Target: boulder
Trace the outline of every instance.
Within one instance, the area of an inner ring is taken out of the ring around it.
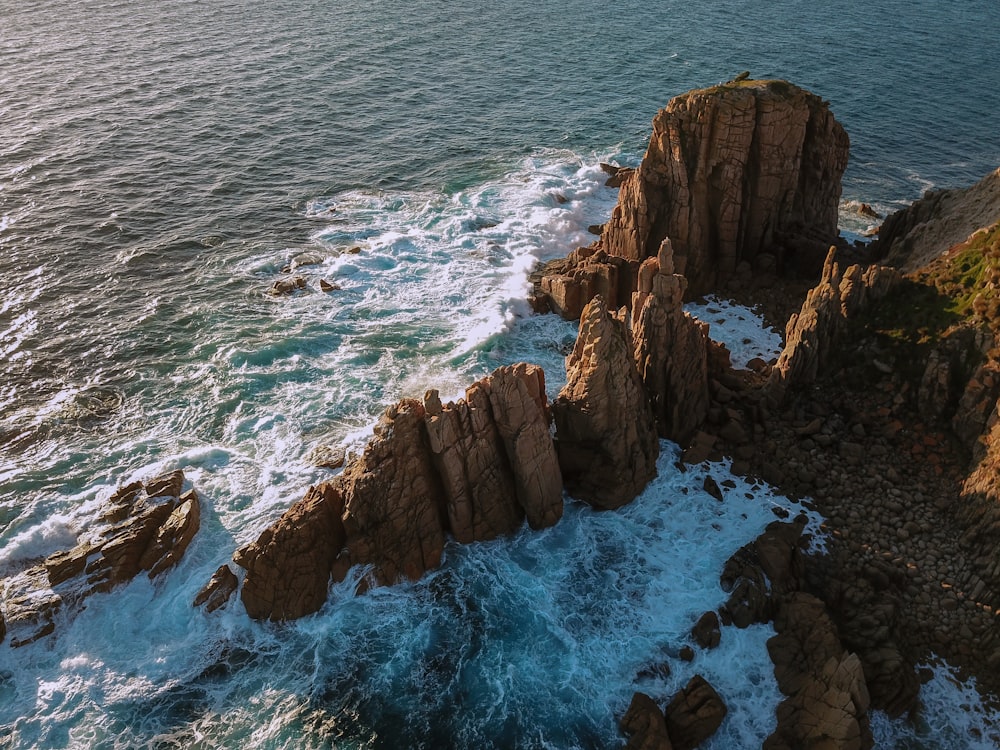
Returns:
[[[713,687],[701,675],[695,675],[682,690],[673,697],[665,709],[665,717],[669,736],[674,750],[693,750],[716,732],[728,712],[727,707]]]
[[[720,582],[724,591],[730,594],[722,609],[725,620],[743,629],[753,623],[766,622],[772,618],[774,609],[774,598],[799,589],[802,583],[804,565],[801,552],[803,523],[802,519],[791,522],[773,521],[758,538],[738,550],[725,564]]]
[[[54,615],[68,604],[77,609],[87,597],[97,592],[107,592],[144,572],[152,579],[180,561],[200,526],[200,502],[194,490],[183,492],[184,474],[178,470],[144,482],[135,482],[118,489],[103,505],[101,515],[81,533],[77,547],[52,554],[39,565],[32,566],[0,582],[0,588],[4,593],[3,607],[14,646],[24,645],[55,631]]]
[[[289,295],[299,290],[306,288],[307,282],[305,278],[299,275],[275,281],[268,291],[273,296],[284,296]]]
[[[560,468],[569,494],[603,510],[617,508],[635,498],[655,475],[659,446],[652,413],[639,375],[635,367],[626,323],[609,314],[602,297],[597,295],[588,303],[581,316],[579,333],[572,353],[567,359],[567,383],[553,404]]]
[[[711,610],[703,614],[692,628],[692,635],[695,640],[702,648],[709,649],[714,648],[719,645],[721,638],[720,622],[717,614]]]
[[[625,750],[673,750],[664,715],[652,698],[642,692],[636,692],[633,696],[629,708],[620,723],[621,728],[628,738]]]
[[[205,606],[207,612],[213,612],[226,604],[238,587],[238,579],[229,566],[224,564],[218,568],[204,588],[197,595],[193,602],[193,607]]]

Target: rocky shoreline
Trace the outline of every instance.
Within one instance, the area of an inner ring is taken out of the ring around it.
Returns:
[[[194,602],[210,611],[226,605],[237,591],[250,617],[284,622],[317,611],[353,565],[369,566],[362,587],[413,579],[439,565],[446,540],[470,543],[559,522],[564,492],[609,513],[634,499],[654,476],[661,436],[681,443],[688,466],[729,455],[734,473],[761,478],[793,498],[809,498],[826,519],[827,555],[807,556],[799,520],[778,521],[731,558],[719,576],[730,600],[700,620],[692,637],[703,649],[716,646],[727,628],[772,621],[777,632],[768,645],[784,700],[767,747],[871,748],[870,707],[898,716],[919,711],[917,664],[936,656],[974,676],[983,693],[1000,696],[1000,376],[1000,169],[971,190],[933,195],[888,220],[875,246],[853,247],[838,239],[836,221],[849,140],[823,100],[786,82],[742,79],[677,97],[657,115],[648,152],[637,170],[609,170],[620,200],[596,242],[544,267],[535,275],[534,307],[581,319],[578,340],[567,362],[567,384],[549,404],[541,368],[523,363],[506,367],[470,386],[464,399],[443,405],[435,390],[387,409],[366,449],[335,478],[317,485],[233,559],[245,574],[222,565]],[[52,633],[52,615],[64,602],[83,598],[62,585],[74,575],[103,591],[146,570],[151,578],[177,562],[199,527],[197,497],[177,474],[118,492],[87,544],[1,581],[0,640],[12,624],[16,647]],[[638,693],[622,723],[632,748],[694,748],[717,728],[727,710],[711,686],[697,677],[664,708]],[[734,371],[725,348],[709,340],[706,327],[682,311],[686,299],[713,292],[758,309],[786,332],[779,359]],[[970,239],[968,225],[987,221]]]

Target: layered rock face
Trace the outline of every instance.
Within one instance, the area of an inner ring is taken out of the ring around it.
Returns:
[[[885,296],[901,278],[895,269],[881,266],[862,267],[854,264],[843,271],[835,259],[835,249],[830,247],[819,284],[810,291],[799,313],[790,318],[786,327],[785,345],[772,372],[769,385],[780,401],[788,387],[813,382],[839,342],[849,319],[858,314],[870,303]]]
[[[584,309],[574,350],[567,360],[567,383],[553,404],[559,460],[567,490],[571,495],[601,509],[613,509],[630,502],[655,475],[659,446],[652,413],[639,374],[635,368],[629,333],[625,321],[609,315],[602,297],[596,296]]]
[[[635,362],[651,402],[660,434],[675,441],[685,441],[694,433],[704,420],[709,408],[709,354],[713,345],[708,336],[708,326],[695,320],[681,309],[687,280],[681,275],[675,273],[672,243],[667,239],[661,243],[656,256],[643,262],[638,279],[638,290],[633,297],[632,316]]]
[[[562,515],[562,480],[549,426],[549,416],[541,368],[520,364],[502,368],[470,387],[464,400],[444,406],[433,390],[421,402],[406,399],[385,412],[362,456],[352,461],[337,479],[312,488],[255,542],[237,551],[234,560],[247,571],[241,595],[251,617],[287,621],[315,611],[326,601],[331,578],[341,580],[353,564],[370,566],[369,582],[380,586],[414,578],[439,565],[448,534],[463,542],[486,540],[516,530],[525,518],[535,529],[555,524]]]
[[[755,268],[759,257],[767,254],[767,264],[777,263],[778,269],[814,273],[820,269],[826,249],[836,240],[841,181],[848,160],[849,139],[824,102],[818,97],[784,81],[741,80],[676,96],[654,119],[652,137],[639,169],[622,176],[619,201],[595,248],[578,251],[561,265],[554,265],[543,274],[542,287],[556,311],[572,319],[596,291],[615,305],[611,290],[621,298],[628,285],[621,277],[647,258],[655,256],[667,236],[673,241],[678,272],[688,277],[690,296],[699,296],[721,287],[743,262]]]
[[[84,530],[76,547],[50,556],[40,564],[0,582],[0,589],[4,594],[3,608],[14,647],[24,645],[55,631],[54,615],[66,605],[79,606],[84,599],[97,592],[105,592],[131,580],[142,572],[153,578],[176,564],[182,557],[200,526],[200,502],[194,490],[183,492],[184,475],[180,470],[143,482],[135,482],[119,489],[107,501],[101,515],[92,526]]]

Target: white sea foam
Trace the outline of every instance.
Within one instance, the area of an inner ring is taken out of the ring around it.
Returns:
[[[726,628],[720,646],[687,664],[675,658],[696,619],[725,600],[718,580],[724,561],[775,517],[774,509],[806,513],[817,540],[819,517],[807,507],[784,499],[765,486],[729,476],[726,462],[677,470],[678,447],[664,442],[659,475],[639,499],[617,512],[598,513],[570,501],[557,527],[482,544],[447,547],[445,565],[420,581],[353,595],[361,570],[333,589],[330,603],[315,615],[284,625],[253,623],[237,601],[210,616],[190,603],[210,574],[330,471],[309,466],[304,457],[320,441],[360,451],[384,405],[434,386],[447,400],[499,365],[527,359],[544,366],[550,396],[564,383],[563,361],[573,345],[577,325],[553,315],[528,315],[523,301],[532,264],[593,240],[585,228],[606,218],[615,199],[595,161],[557,150],[526,160],[501,178],[454,193],[345,193],[311,202],[306,211],[320,226],[311,246],[254,253],[232,270],[247,292],[231,319],[217,319],[183,363],[143,380],[129,398],[145,407],[117,417],[116,430],[55,450],[35,471],[67,472],[87,451],[101,455],[100,471],[79,485],[32,497],[0,536],[7,561],[61,548],[118,483],[181,467],[203,501],[202,527],[180,565],[152,583],[144,577],[57,616],[57,637],[16,650],[0,648],[0,729],[12,747],[172,746],[247,747],[400,746],[419,738],[428,746],[593,747],[619,743],[617,721],[635,689],[665,700],[697,671],[718,688],[730,713],[709,748],[758,747],[772,729],[778,694],[765,646],[771,627]],[[779,343],[752,312],[712,299],[699,314],[740,361],[773,357]],[[318,248],[328,255],[319,265],[299,267],[311,289],[289,297],[271,298],[264,293],[284,265],[301,252]],[[930,722],[969,698],[944,680],[925,712]],[[713,476],[726,494],[721,503],[703,491],[705,473]],[[886,742],[908,735],[897,723],[877,724]],[[319,278],[338,283],[342,290],[320,294]],[[56,415],[73,396],[69,392],[48,405]]]
[[[748,362],[755,358],[760,358],[767,362],[778,356],[782,347],[782,335],[766,324],[760,314],[742,305],[710,295],[702,302],[691,302],[683,308],[693,316],[708,324],[711,338],[726,345],[730,352],[732,365],[738,369],[745,368]]]

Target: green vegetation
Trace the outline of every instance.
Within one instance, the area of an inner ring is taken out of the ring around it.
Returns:
[[[950,300],[949,309],[962,319],[987,326],[995,333],[1000,333],[1000,221],[992,226],[976,233],[967,241],[953,248],[917,275],[917,280],[925,284],[931,285],[941,294]]]
[[[924,269],[906,278],[882,299],[873,303],[863,314],[850,319],[848,337],[863,347],[874,345],[882,361],[893,362],[896,370],[906,380],[919,384],[932,349],[949,339],[951,352],[958,355],[965,368],[974,367],[983,355],[974,345],[975,337],[967,335],[972,328],[988,328],[1000,336],[1000,223],[976,234],[966,242],[952,248]],[[854,368],[861,364],[855,353],[844,351],[840,363],[843,367]]]

